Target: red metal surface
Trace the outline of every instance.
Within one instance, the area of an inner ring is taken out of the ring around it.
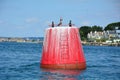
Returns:
[[[82,47],[81,42],[79,35],[78,28],[74,27],[53,27],[55,28],[50,28],[46,29],[44,42],[43,45],[43,49],[41,63],[41,67],[46,68],[53,68],[57,69],[55,68],[74,69],[85,69],[86,67],[86,63]],[[59,64],[59,68],[58,66]]]

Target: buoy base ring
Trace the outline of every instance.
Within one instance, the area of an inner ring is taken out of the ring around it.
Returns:
[[[82,70],[86,69],[86,62],[81,62],[83,63],[70,64],[41,64],[40,66],[41,68],[52,69],[77,69]]]

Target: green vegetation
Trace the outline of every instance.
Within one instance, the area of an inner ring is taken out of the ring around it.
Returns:
[[[83,26],[79,28],[80,35],[82,40],[87,40],[87,34],[91,32],[89,31],[103,31],[102,27],[98,26],[95,25],[95,26],[90,27],[92,26]]]
[[[106,26],[104,30],[115,30],[115,27],[119,27],[117,28],[120,29],[120,22],[115,22],[117,23],[111,23]]]
[[[105,42],[107,40],[103,38],[101,39],[96,39],[96,42]]]
[[[91,32],[91,31],[95,32],[93,31],[97,31],[110,30],[115,30],[115,27],[119,27],[117,28],[120,29],[120,22],[114,22],[116,23],[112,23],[108,24],[104,29],[102,28],[104,27],[95,25],[93,26],[81,26],[79,29],[80,34],[81,38],[81,40],[85,41],[86,39],[87,41],[87,34]],[[105,41],[105,39],[101,39],[100,41],[104,41]],[[99,42],[99,40],[97,40],[98,42]]]
[[[86,40],[87,38],[87,34],[91,31],[91,27],[87,26],[83,26],[79,28],[80,35],[82,40]]]

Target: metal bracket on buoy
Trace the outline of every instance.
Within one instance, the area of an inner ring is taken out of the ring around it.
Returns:
[[[72,21],[70,19],[69,26],[70,27],[72,27]]]
[[[52,25],[50,26],[54,27],[54,22],[52,20]]]

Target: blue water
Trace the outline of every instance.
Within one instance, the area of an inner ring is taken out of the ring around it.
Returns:
[[[92,46],[83,46],[84,52],[86,59],[87,65],[87,69],[85,70],[79,71],[81,70],[54,70],[42,69],[38,66],[40,66],[39,62],[40,63],[42,49],[42,45],[40,42],[39,44],[35,43],[23,43],[5,42],[1,42],[0,45],[0,80],[120,80],[120,47],[116,47]]]

